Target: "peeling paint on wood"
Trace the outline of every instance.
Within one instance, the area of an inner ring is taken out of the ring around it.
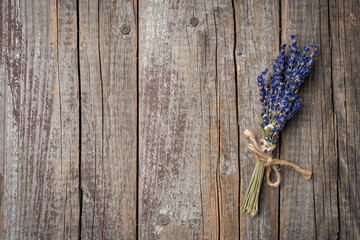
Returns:
[[[80,39],[81,113],[82,124],[81,165],[82,210],[81,237],[85,239],[136,239],[137,163],[137,77],[136,54],[137,34],[135,30],[128,30],[125,35],[121,30],[124,25],[136,30],[136,7],[132,1],[80,1],[79,9]]]
[[[21,1],[1,1],[1,7],[2,29],[1,34],[1,97],[2,127],[2,138],[4,146],[2,150],[3,194],[3,207],[2,239],[32,239],[65,238],[72,239],[78,237],[79,207],[78,183],[79,145],[79,109],[76,48],[77,44],[76,21],[76,6],[74,2],[64,3],[64,1],[36,1],[29,6],[29,2]]]
[[[177,236],[187,239],[191,238],[200,239],[229,238],[238,239],[238,172],[237,147],[236,95],[234,57],[233,10],[231,1],[204,1],[197,3],[168,1],[156,2],[140,3],[140,56],[140,116],[140,175],[139,236],[143,239],[171,239]],[[155,220],[160,213],[170,216],[170,222],[166,227],[158,226]],[[191,24],[191,18],[198,18],[198,24]],[[227,166],[227,171],[220,170],[222,166]]]

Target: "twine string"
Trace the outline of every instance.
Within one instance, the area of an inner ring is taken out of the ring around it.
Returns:
[[[271,146],[263,139],[260,140],[261,144],[259,145],[255,137],[252,132],[248,128],[244,132],[245,135],[249,137],[252,143],[247,143],[247,148],[252,152],[256,159],[258,161],[262,162],[266,168],[266,176],[268,185],[274,187],[278,187],[280,183],[281,178],[278,166],[280,165],[284,166],[288,166],[292,168],[297,172],[301,174],[304,179],[308,180],[311,178],[312,172],[301,168],[297,165],[293,163],[289,162],[285,160],[276,159],[272,158],[271,152],[275,149],[275,146]],[[272,182],[270,178],[270,174],[272,170],[275,172],[276,177],[276,181]]]

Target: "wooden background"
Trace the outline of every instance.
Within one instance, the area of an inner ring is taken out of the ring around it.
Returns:
[[[0,7],[0,217],[1,239],[296,239],[360,239],[360,0],[276,0],[100,0],[0,0]],[[247,128],[256,131],[255,119],[260,110],[256,78],[263,69],[271,67],[282,43],[288,43],[293,33],[302,47],[315,41],[321,46],[315,65],[300,93],[303,103],[300,113],[288,123],[281,137],[278,155],[314,172],[313,178],[308,182],[290,169],[283,168],[281,187],[276,189],[263,185],[258,215],[253,218],[238,210],[249,181],[255,161],[245,146],[247,141],[242,132]]]

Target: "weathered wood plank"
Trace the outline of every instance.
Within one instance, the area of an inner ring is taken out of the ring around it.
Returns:
[[[234,7],[232,1],[226,0],[223,0],[214,2],[215,25],[216,31],[216,64],[217,70],[216,74],[217,80],[217,90],[219,110],[219,122],[220,152],[219,169],[219,209],[220,239],[239,239],[239,169],[238,146],[237,95],[236,92],[235,63],[235,24]]]
[[[2,134],[2,153],[1,170],[4,176],[3,189],[4,202],[3,207],[4,215],[1,234],[2,239],[42,239],[59,238],[74,239],[78,237],[79,208],[78,181],[79,112],[77,68],[77,58],[76,5],[75,1],[34,1],[30,3],[25,1],[9,1],[0,2],[1,10],[1,74],[0,81],[1,89]]]
[[[359,145],[360,139],[360,87],[359,83],[360,75],[360,2],[351,0],[339,1],[329,0],[330,18],[330,25],[332,56],[332,74],[334,91],[333,98],[336,116],[338,143],[339,170],[338,174],[339,220],[340,228],[339,239],[360,239],[360,154],[360,149]]]
[[[233,62],[233,32],[232,6],[230,1],[221,1],[217,2],[205,1],[194,3],[183,1],[149,1],[140,3],[139,51],[140,91],[140,170],[139,237],[143,239],[194,239],[238,238],[237,213],[238,197],[237,182],[238,175],[237,150],[237,140],[234,67]],[[224,222],[220,227],[219,219]]]
[[[243,133],[245,129],[251,129],[255,134],[258,130],[257,123],[257,118],[261,111],[261,105],[259,99],[259,95],[256,78],[266,68],[270,69],[279,51],[279,4],[272,1],[243,1],[235,0],[236,32],[236,53],[238,92],[238,106],[240,137],[239,145],[239,151],[241,171],[240,194],[243,199],[251,177],[255,164],[255,160],[252,154],[248,150],[246,146],[248,140]],[[257,216],[253,218],[248,213],[241,213],[240,218],[240,239],[278,239],[278,189],[271,188],[264,182],[260,193],[259,212]]]
[[[301,176],[290,169],[284,167],[281,187],[280,214],[280,237],[286,239],[296,239],[300,238],[309,239],[327,239],[331,237],[336,237],[338,230],[337,187],[337,167],[335,127],[332,97],[331,63],[328,17],[328,4],[324,1],[294,1],[282,0],[282,38],[284,43],[291,43],[290,35],[295,34],[298,46],[308,46],[315,41],[320,45],[320,49],[316,57],[316,61],[311,73],[300,90],[300,97],[303,101],[300,112],[287,124],[282,135],[280,157],[295,163],[302,167],[313,171],[313,178],[307,182]]]
[[[81,154],[81,187],[83,191],[81,237],[85,239],[136,239],[137,153],[137,77],[136,56],[137,52],[136,1],[85,1],[81,0],[79,8],[80,32],[80,56],[82,137]],[[130,28],[125,30],[124,25]]]
[[[179,2],[171,1],[149,1],[140,3],[139,19],[139,42],[140,116],[140,172],[139,235],[140,239],[170,239],[177,237],[185,239],[200,238],[200,231],[209,238],[209,224],[213,227],[213,236],[218,235],[217,218],[217,185],[210,187],[214,200],[206,205],[207,211],[203,216],[202,207],[202,188],[200,184],[210,177],[216,182],[216,168],[209,166],[202,174],[201,169],[210,162],[216,166],[216,160],[218,142],[214,142],[217,138],[216,111],[216,103],[208,107],[210,97],[213,102],[217,101],[214,93],[208,97],[208,85],[212,84],[211,90],[215,90],[214,71],[215,48],[211,48],[210,60],[212,69],[211,73],[204,73],[202,69],[206,60],[204,49],[209,43],[208,32],[197,30],[198,26],[204,29],[206,21],[203,11],[195,10],[195,6],[185,6],[184,1]],[[195,27],[189,24],[189,20],[194,14],[199,20],[199,25]],[[214,154],[204,153],[204,148],[212,150],[208,143],[213,140],[214,145]],[[169,224],[165,226],[160,219],[161,214],[169,219]],[[212,119],[213,128],[208,126]],[[204,198],[208,198],[208,193],[204,193]],[[204,74],[200,80],[200,71]],[[207,131],[209,136],[202,136]],[[207,188],[211,183],[205,182]],[[207,106],[202,109],[202,104]],[[209,209],[210,204],[214,209]],[[200,102],[204,97],[204,103]],[[199,57],[201,62],[197,63]],[[210,75],[209,79],[205,78]]]

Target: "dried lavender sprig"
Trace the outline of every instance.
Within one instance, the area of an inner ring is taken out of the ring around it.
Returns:
[[[286,45],[282,45],[278,56],[275,60],[274,71],[273,75],[268,79],[264,79],[268,72],[267,68],[258,78],[258,84],[260,92],[260,102],[263,104],[264,108],[261,114],[263,120],[260,129],[265,139],[276,146],[278,135],[284,126],[286,121],[292,118],[295,113],[300,109],[301,101],[297,94],[298,89],[304,81],[304,78],[307,77],[311,69],[311,66],[315,60],[313,56],[317,53],[318,47],[314,42],[309,48],[305,47],[303,53],[297,48],[295,36],[291,36],[293,43],[289,46],[290,50],[290,56],[285,56],[285,49]],[[308,56],[306,54],[311,50]]]
[[[274,73],[270,78],[265,78],[268,72],[267,68],[257,79],[258,85],[260,92],[260,101],[263,105],[263,109],[260,116],[259,128],[263,137],[270,146],[276,146],[278,137],[287,120],[291,119],[299,110],[302,102],[297,93],[299,88],[311,70],[311,65],[315,62],[314,55],[317,53],[318,47],[314,42],[310,47],[304,47],[303,53],[297,48],[295,36],[291,35],[292,43],[289,47],[290,56],[285,56],[285,52],[286,44],[282,45],[278,56],[273,67]],[[264,172],[264,163],[257,162],[252,175],[249,186],[245,195],[241,210],[246,211],[254,216],[258,213],[258,200]],[[261,145],[266,143],[260,142]]]

